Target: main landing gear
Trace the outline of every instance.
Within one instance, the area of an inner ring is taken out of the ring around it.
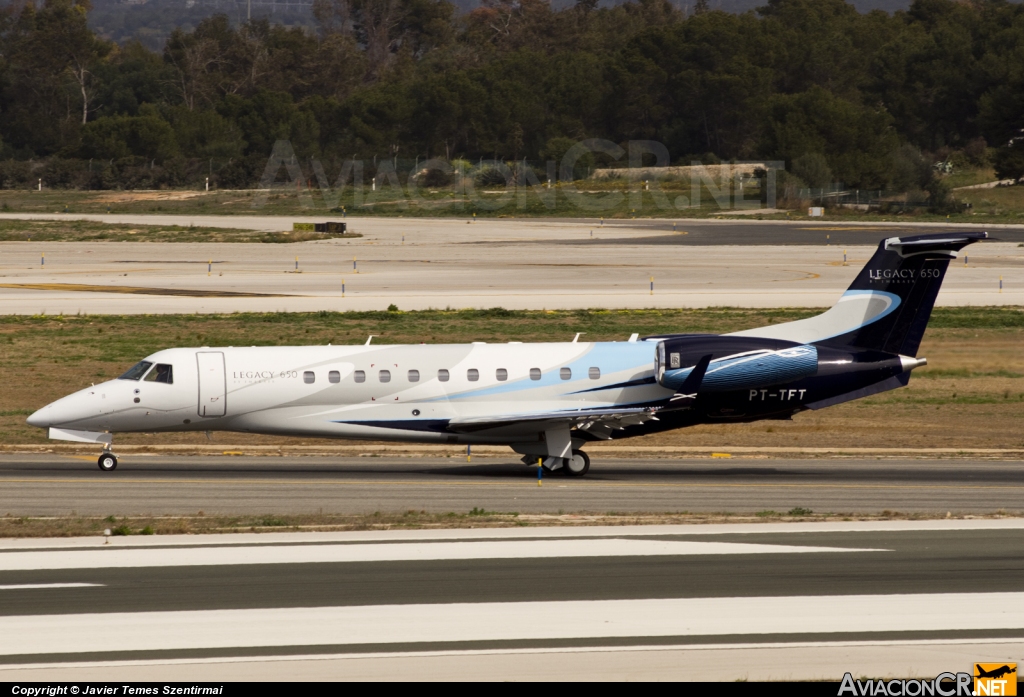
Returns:
[[[571,458],[563,458],[550,456],[542,459],[542,466],[549,472],[556,472],[573,477],[582,477],[588,473],[590,466],[590,457],[581,450],[573,450]],[[531,455],[525,455],[522,461],[528,465],[537,465],[538,458]]]
[[[565,458],[563,468],[566,475],[574,477],[583,477],[589,470],[590,464],[590,460],[588,455],[582,451],[578,450],[574,450],[571,458]]]
[[[118,464],[118,460],[114,453],[106,449],[98,458],[98,465],[100,470],[107,472],[115,470]]]

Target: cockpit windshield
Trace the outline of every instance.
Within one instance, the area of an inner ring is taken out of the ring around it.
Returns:
[[[173,367],[168,364],[157,364],[146,376],[144,380],[148,382],[155,382],[160,383],[173,384]]]
[[[137,381],[140,380],[147,371],[153,364],[147,361],[141,361],[134,366],[128,371],[118,378],[124,380],[133,380]]]

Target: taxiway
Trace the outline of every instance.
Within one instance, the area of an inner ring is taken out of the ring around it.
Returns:
[[[649,513],[684,512],[747,514],[803,508],[822,513],[879,514],[888,510],[904,513],[965,514],[1020,513],[1024,497],[1024,468],[1020,461],[964,458],[877,459],[824,457],[812,459],[626,459],[593,455],[592,471],[582,480],[549,474],[538,488],[535,467],[525,467],[515,456],[482,458],[392,457],[279,457],[125,456],[115,473],[100,472],[92,456],[3,454],[0,458],[0,515],[191,515],[201,510],[209,514],[317,513],[369,514],[378,511],[466,512],[473,508],[518,513],[596,512]]]

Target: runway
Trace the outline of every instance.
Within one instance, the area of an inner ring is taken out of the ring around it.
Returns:
[[[392,303],[404,310],[453,307],[526,309],[736,307],[822,307],[834,304],[883,237],[941,231],[947,227],[886,224],[873,226],[781,221],[633,220],[602,223],[598,220],[490,220],[471,223],[459,219],[350,218],[350,227],[364,237],[289,244],[234,244],[115,242],[0,242],[0,314],[126,314],[256,311],[384,310]],[[958,260],[951,267],[937,301],[941,305],[1024,305],[1024,225],[989,230],[999,240],[970,247],[967,265]],[[80,216],[110,222],[243,227],[259,230],[287,230],[295,219],[251,216],[112,216]]]
[[[592,467],[586,478],[576,479],[550,474],[538,488],[535,469],[524,466],[515,456],[480,458],[388,457],[208,457],[127,455],[113,474],[99,471],[92,456],[32,455],[0,455],[0,516],[113,515],[275,514],[404,512],[414,510],[432,513],[467,512],[474,508],[515,513],[752,513],[802,508],[821,513],[879,514],[885,511],[956,515],[1024,512],[1024,463],[1014,460],[969,459],[822,458],[808,459],[628,459],[599,456],[592,452]]]
[[[941,671],[968,671],[974,661],[1017,661],[1024,653],[1024,552],[1018,543],[1024,520],[1005,519],[787,524],[352,532],[347,533],[178,536],[151,538],[0,540],[0,680],[129,680],[454,679],[839,680],[847,670],[857,677],[933,677]]]

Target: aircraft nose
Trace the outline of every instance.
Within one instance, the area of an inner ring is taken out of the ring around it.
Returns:
[[[43,428],[47,428],[50,424],[47,412],[53,404],[44,407],[36,411],[27,418],[27,423],[32,426]]]
[[[28,417],[27,421],[28,425],[44,428],[72,425],[77,421],[94,417],[100,414],[91,394],[76,393],[53,402],[41,408]]]

